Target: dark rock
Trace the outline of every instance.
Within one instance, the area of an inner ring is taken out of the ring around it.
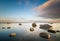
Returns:
[[[5,27],[2,27],[2,29],[5,29]]]
[[[7,24],[11,24],[11,22],[7,22]]]
[[[32,27],[36,27],[37,26],[36,23],[32,23]]]
[[[51,29],[48,29],[48,32],[52,33],[56,33],[56,31]]]
[[[52,22],[49,24],[54,24]]]
[[[52,28],[52,26],[48,24],[43,24],[45,25],[40,25],[39,29],[40,28],[43,29],[47,29]]]
[[[7,29],[10,29],[12,27],[7,27]]]
[[[18,25],[23,25],[21,23]]]
[[[43,32],[39,34],[39,36],[46,39],[50,39],[51,38],[50,34]]]
[[[34,28],[30,28],[30,31],[34,31]]]
[[[58,29],[56,32],[60,32]]]

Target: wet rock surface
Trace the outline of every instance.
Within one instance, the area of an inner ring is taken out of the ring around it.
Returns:
[[[36,27],[37,26],[36,23],[32,23],[32,27]]]
[[[43,29],[47,29],[52,28],[52,26],[48,24],[43,24],[45,25],[40,25],[39,29],[40,28]]]
[[[7,29],[11,29],[11,27],[7,27]]]
[[[16,33],[12,33],[8,36],[12,37],[16,37]]]
[[[43,32],[42,32],[38,35],[41,37],[46,39],[50,39],[50,37],[51,39],[50,34]]]
[[[56,31],[51,29],[48,29],[48,32],[52,33],[56,33]]]
[[[34,31],[34,28],[30,28],[30,31]]]
[[[22,25],[20,22],[19,25]]]

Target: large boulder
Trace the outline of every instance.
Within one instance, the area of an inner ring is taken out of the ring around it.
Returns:
[[[50,34],[43,32],[39,34],[39,36],[46,39],[50,39],[51,38]]]

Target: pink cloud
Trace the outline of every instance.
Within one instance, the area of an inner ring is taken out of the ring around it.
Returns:
[[[42,5],[41,5],[36,8],[36,12],[37,10],[39,12],[38,16],[40,17],[51,18],[60,18],[60,0],[50,0],[48,1]]]

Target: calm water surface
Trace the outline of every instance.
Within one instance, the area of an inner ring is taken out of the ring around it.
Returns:
[[[0,41],[60,41],[60,32],[54,33],[56,34],[47,32],[47,30],[42,29],[38,28],[41,27],[38,25],[44,24],[46,23],[36,23],[37,25],[37,27],[33,29],[35,30],[32,32],[31,33],[30,28],[32,27],[31,24],[33,23],[21,23],[23,24],[19,26],[19,23],[6,24],[0,23]],[[39,35],[41,32],[45,32],[50,34],[51,35],[51,39],[45,39],[39,36]],[[52,24],[49,24],[53,26],[53,29],[58,30],[60,30],[60,23],[56,23]],[[14,32],[18,35],[15,37],[10,37],[8,36],[12,33]],[[11,29],[7,29],[7,27],[11,27]],[[5,27],[5,29],[2,29],[2,27]],[[46,24],[48,24],[47,22]]]

